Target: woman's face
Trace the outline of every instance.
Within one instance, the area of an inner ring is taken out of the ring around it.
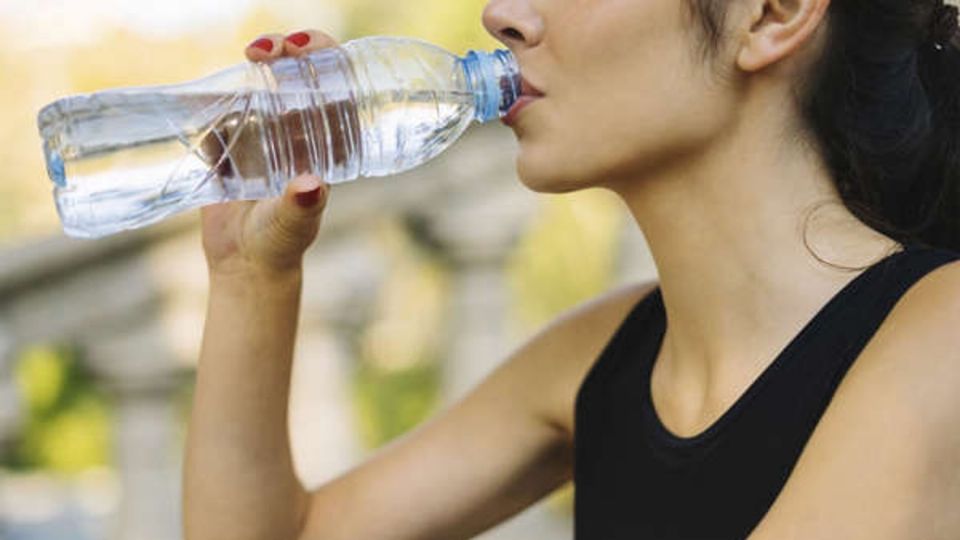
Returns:
[[[729,122],[736,110],[732,92],[717,82],[715,70],[698,56],[692,21],[683,0],[490,0],[484,11],[483,22],[488,31],[515,52],[525,80],[545,94],[521,111],[513,126],[519,142],[517,168],[520,179],[534,191],[557,193],[636,180],[680,163],[686,157],[699,151]]]

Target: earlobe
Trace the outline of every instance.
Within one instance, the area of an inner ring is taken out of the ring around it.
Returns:
[[[758,32],[751,31],[746,37],[738,55],[737,64],[740,69],[746,72],[753,72],[758,71],[777,60],[777,52],[771,49],[770,44],[762,30]]]
[[[758,71],[788,56],[805,45],[824,20],[831,0],[756,0],[754,8],[755,12],[751,15],[749,27],[737,55],[737,66],[742,70],[748,72]]]

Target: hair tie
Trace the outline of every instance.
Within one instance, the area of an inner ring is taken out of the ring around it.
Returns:
[[[936,50],[941,50],[946,46],[951,43],[960,26],[960,9],[956,6],[947,3],[943,0],[936,0],[933,12],[930,31],[930,37]]]

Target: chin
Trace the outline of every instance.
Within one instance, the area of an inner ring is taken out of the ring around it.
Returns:
[[[547,194],[564,194],[594,187],[600,183],[599,179],[593,180],[593,174],[555,157],[547,156],[539,157],[521,152],[516,161],[517,177],[529,189],[535,192]]]

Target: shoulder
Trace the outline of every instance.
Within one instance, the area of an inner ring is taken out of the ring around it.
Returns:
[[[638,303],[656,288],[657,282],[651,281],[619,287],[577,305],[559,314],[539,331],[526,343],[525,347],[549,350],[552,356],[561,358],[573,357],[588,363],[592,352],[600,353],[599,349],[607,342],[629,313]]]
[[[561,343],[565,346],[595,346],[599,343],[605,343],[624,320],[633,308],[657,287],[658,282],[654,281],[630,284],[618,287],[581,303],[561,313],[544,328],[544,333],[550,334],[557,343]]]
[[[950,369],[960,369],[960,288],[960,260],[944,264],[928,273],[911,286],[895,305],[863,353],[867,363],[895,362],[897,358],[905,355],[930,359],[920,364],[910,363],[915,368],[931,369],[938,365]],[[934,362],[934,358],[938,360],[955,360],[951,362]]]
[[[522,377],[537,388],[543,415],[553,424],[572,437],[573,408],[575,397],[583,378],[632,309],[657,287],[658,281],[648,281],[619,287],[577,305],[561,313],[526,342],[515,354],[528,366]]]
[[[910,311],[909,317],[940,322],[943,317],[957,314],[960,309],[960,259],[943,264],[931,271],[915,283],[902,298],[900,303],[905,306],[902,311]],[[935,309],[924,317],[919,313],[925,309]]]
[[[929,272],[911,286],[895,305],[853,366],[849,375],[851,382],[842,384],[850,387],[861,386],[865,393],[871,389],[874,396],[887,396],[881,403],[897,398],[886,406],[900,407],[913,413],[917,428],[930,431],[929,435],[940,437],[951,432],[960,438],[960,361],[960,259],[943,265]],[[960,443],[956,449],[960,452]]]
[[[956,474],[960,464],[960,350],[960,260],[940,266],[919,279],[900,298],[843,379],[774,503],[749,540],[796,538],[872,538],[878,540],[905,540],[915,538],[960,538],[960,479]]]

